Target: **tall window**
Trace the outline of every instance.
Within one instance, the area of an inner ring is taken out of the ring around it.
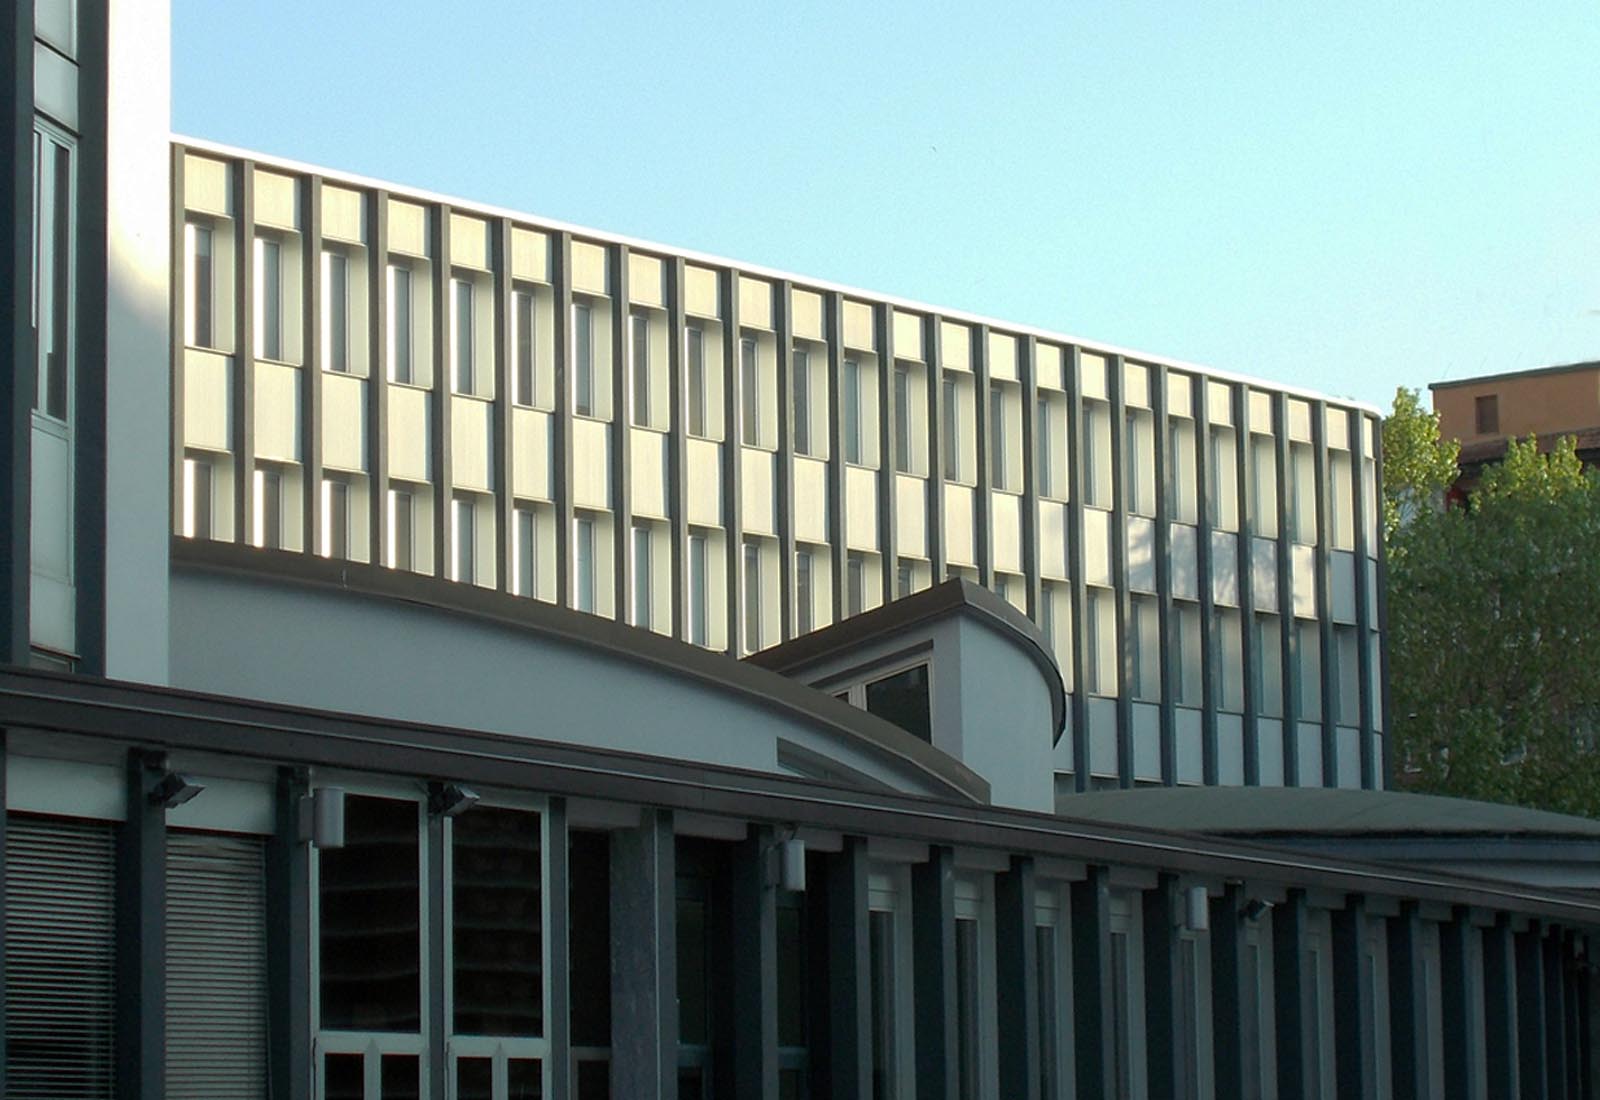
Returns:
[[[518,290],[513,293],[513,341],[515,352],[515,403],[528,407],[536,404],[535,335],[535,301],[533,293],[528,290]]]
[[[452,521],[455,556],[454,561],[454,580],[472,584],[476,579],[476,559],[475,502],[469,497],[456,497],[453,502]]]
[[[56,419],[66,421],[68,414],[71,368],[72,239],[74,205],[72,199],[72,151],[63,141],[36,131],[34,137],[35,196],[32,289],[33,328],[37,352],[34,409]]]
[[[797,632],[801,634],[809,633],[814,627],[814,610],[813,551],[807,548],[801,548],[796,550],[796,606]]]
[[[255,244],[255,353],[257,358],[279,360],[283,359],[283,293],[281,244],[276,240],[264,237],[256,237]]]
[[[1005,387],[991,382],[989,398],[989,411],[990,429],[989,452],[990,480],[991,488],[1003,490],[1008,488],[1008,443],[1006,433]]]
[[[472,281],[465,278],[454,278],[451,283],[452,363],[452,384],[455,393],[470,394],[475,392],[474,298]]]
[[[856,464],[862,463],[862,442],[860,372],[858,361],[848,358],[843,364],[842,379],[843,420],[842,425],[844,456],[846,462]]]
[[[953,377],[946,376],[942,381],[941,446],[943,475],[946,480],[957,481],[961,479],[962,465],[960,451],[961,442],[959,429],[960,419],[960,387]]]
[[[702,534],[690,534],[688,543],[690,571],[689,584],[689,616],[690,640],[693,644],[704,646],[709,644],[708,538]]]
[[[349,485],[345,481],[336,479],[325,479],[322,484],[323,536],[323,556],[338,559],[349,558],[350,511],[349,502]]]
[[[526,597],[536,597],[538,593],[538,547],[536,513],[530,508],[515,508],[514,515],[514,553],[517,579],[516,594]]]
[[[761,598],[762,594],[760,545],[751,539],[743,543],[743,619],[746,651],[754,652],[762,647],[762,633]]]
[[[1475,428],[1476,434],[1495,434],[1499,433],[1498,420],[1498,402],[1497,395],[1492,394],[1475,397]]]
[[[687,413],[689,434],[699,437],[707,435],[707,396],[703,330],[697,326],[690,326],[685,329],[685,348],[688,408]]]
[[[847,613],[853,615],[861,613],[865,608],[866,592],[866,572],[864,556],[859,552],[851,551],[847,557]]]
[[[906,365],[897,363],[894,367],[893,379],[894,385],[894,463],[896,472],[912,473],[911,430],[910,370]]]
[[[414,356],[413,277],[410,267],[400,263],[389,263],[388,270],[389,315],[388,320],[388,378],[393,382],[411,385],[414,381]]]
[[[323,273],[322,296],[322,352],[324,369],[336,372],[349,372],[350,366],[349,297],[348,258],[342,251],[324,250],[322,256]]]
[[[644,524],[635,524],[632,528],[633,606],[633,625],[647,629],[652,628],[652,573],[651,532],[649,526]]]
[[[1035,481],[1037,494],[1042,497],[1050,497],[1056,495],[1052,467],[1053,441],[1049,399],[1041,395],[1036,402],[1034,436],[1036,449],[1035,458]]]
[[[215,537],[213,503],[213,467],[209,460],[198,458],[185,458],[184,463],[185,492],[184,497],[185,510],[183,532],[186,537],[207,539]]]
[[[807,455],[812,453],[810,434],[810,372],[809,355],[804,349],[796,347],[792,353],[791,371],[793,426],[793,445],[795,453]]]
[[[587,517],[578,517],[574,524],[574,602],[577,610],[593,614],[596,609],[595,558],[595,540],[594,521]]]
[[[594,372],[592,338],[592,310],[590,305],[584,302],[574,302],[572,306],[573,388],[573,406],[575,415],[594,416],[595,402]]]
[[[412,490],[390,488],[389,493],[389,563],[392,568],[409,571],[415,569],[415,502]]]
[[[747,446],[762,446],[758,344],[756,338],[746,337],[740,340],[741,371],[740,375],[741,393],[741,442]]]
[[[188,254],[187,277],[187,295],[185,315],[186,331],[186,343],[191,346],[210,348],[215,345],[214,321],[215,313],[215,284],[213,231],[211,227],[191,222],[185,226],[185,238]]]
[[[276,469],[256,469],[255,474],[255,541],[257,546],[268,549],[278,549],[282,547],[283,508],[282,473]]]
[[[650,397],[651,387],[649,345],[650,327],[648,314],[636,311],[630,314],[630,351],[631,423],[636,426],[649,426],[651,422],[650,411]]]

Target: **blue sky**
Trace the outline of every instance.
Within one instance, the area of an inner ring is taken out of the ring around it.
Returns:
[[[543,215],[1388,405],[1395,386],[1600,357],[1600,10],[1592,3],[1107,4],[534,3],[367,0],[173,0],[175,131]]]

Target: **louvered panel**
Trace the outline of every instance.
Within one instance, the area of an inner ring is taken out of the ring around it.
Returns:
[[[167,958],[167,1097],[213,1100],[266,1096],[267,974],[263,846],[258,839],[173,831],[168,835]]]
[[[5,990],[7,1095],[18,1099],[93,1100],[111,1097],[113,1086],[114,942],[114,893],[112,832],[110,825],[16,815],[7,818],[5,865],[7,900]]]

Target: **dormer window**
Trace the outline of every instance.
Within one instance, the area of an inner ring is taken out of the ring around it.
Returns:
[[[892,673],[854,685],[845,691],[837,693],[836,697],[898,726],[919,739],[931,743],[930,666],[925,660]]]

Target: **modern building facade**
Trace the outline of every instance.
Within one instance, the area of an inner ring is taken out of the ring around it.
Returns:
[[[1183,783],[1381,787],[1385,770],[1379,559],[1376,531],[1377,414],[1369,408],[1073,339],[185,139],[174,145],[174,523],[177,534],[379,564],[571,607],[736,655],[758,651],[956,576],[984,585],[1028,615],[1048,638],[1072,701],[1057,765],[1061,789]]]
[[[159,0],[39,0],[9,7],[0,26],[4,128],[0,388],[0,616],[0,1092],[17,1097],[489,1098],[1098,1098],[1595,1096],[1597,839],[1591,823],[1384,792],[1372,412],[1163,361],[184,141],[166,133],[167,6]]]

